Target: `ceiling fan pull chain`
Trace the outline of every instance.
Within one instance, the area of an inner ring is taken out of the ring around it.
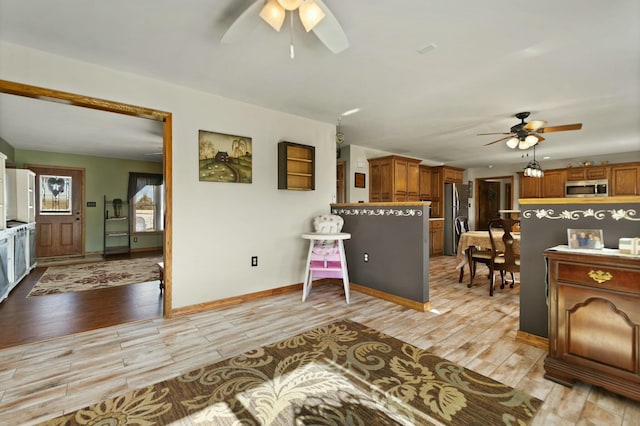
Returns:
[[[293,11],[290,11],[290,58],[293,59],[294,59],[295,54],[294,50],[293,37]]]

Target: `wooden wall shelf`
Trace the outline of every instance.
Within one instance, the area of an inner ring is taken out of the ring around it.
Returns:
[[[278,189],[299,190],[307,191],[310,190],[315,190],[315,147],[306,145],[283,141],[278,144]]]

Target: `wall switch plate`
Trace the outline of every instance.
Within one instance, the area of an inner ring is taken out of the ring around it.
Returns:
[[[251,259],[251,266],[254,267],[258,266],[258,257],[256,256],[252,256]]]
[[[369,255],[368,253],[364,253],[363,258],[363,259],[365,263],[369,261]]]
[[[138,242],[138,238],[136,237],[134,237],[133,240],[133,242]]]

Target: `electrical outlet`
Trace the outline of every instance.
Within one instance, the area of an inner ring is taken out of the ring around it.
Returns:
[[[369,255],[368,253],[364,253],[363,258],[363,259],[365,263],[369,261]]]
[[[138,238],[136,237],[134,237],[133,240],[133,242],[138,242]]]
[[[254,267],[258,266],[258,257],[256,256],[252,256],[251,259],[251,266]]]

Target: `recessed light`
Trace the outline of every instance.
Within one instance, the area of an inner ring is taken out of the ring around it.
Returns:
[[[433,51],[437,49],[437,45],[435,43],[431,43],[421,48],[417,49],[417,52],[422,55]]]
[[[544,156],[543,159],[546,160],[551,159],[551,157],[549,156]]]
[[[493,165],[488,165],[489,170],[490,169],[493,168]]]
[[[348,116],[356,113],[360,111],[360,108],[355,108],[351,109],[342,113],[341,116]]]

